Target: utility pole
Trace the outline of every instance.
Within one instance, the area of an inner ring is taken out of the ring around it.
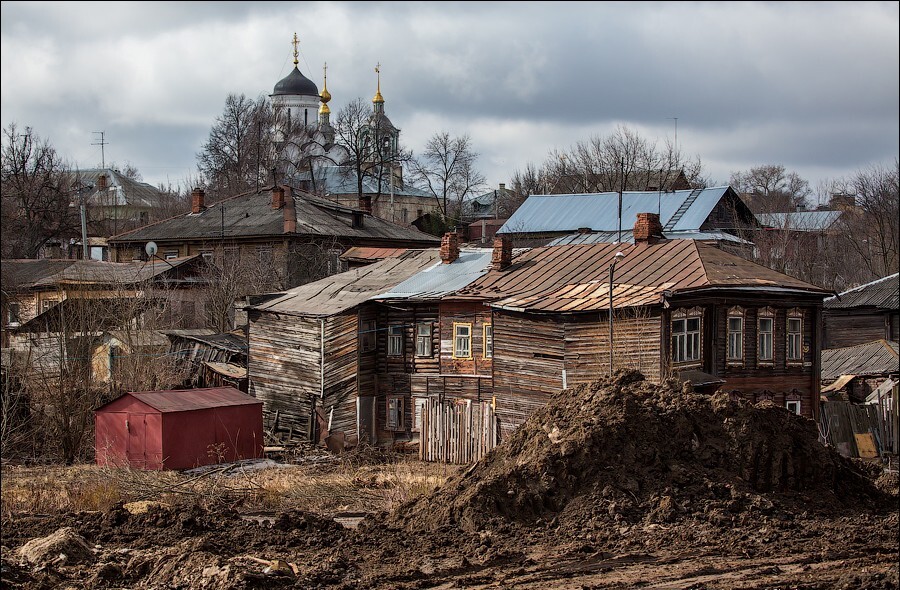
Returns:
[[[105,131],[95,131],[94,134],[99,134],[100,138],[99,142],[92,143],[91,145],[97,145],[101,146],[101,167],[105,170],[105,145],[109,144],[105,140]]]

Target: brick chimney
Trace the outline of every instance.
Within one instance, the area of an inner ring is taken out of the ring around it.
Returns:
[[[370,195],[364,195],[358,198],[358,208],[363,211],[369,214],[372,214],[372,200]]]
[[[295,203],[292,190],[289,186],[286,196],[283,187],[277,187],[281,192],[281,196],[283,216],[283,233],[296,233],[296,226],[297,222],[296,217]],[[274,205],[274,195],[273,197],[273,207]]]
[[[191,212],[195,214],[202,212],[206,209],[205,202],[205,191],[199,187],[193,189],[192,194],[192,205]]]
[[[508,236],[503,235],[494,237],[491,265],[491,270],[503,270],[509,267],[512,261],[512,241]]]
[[[446,232],[442,238],[440,250],[440,256],[443,264],[449,264],[458,259],[460,253],[458,235],[456,232]]]
[[[636,222],[633,228],[634,244],[656,244],[660,239],[664,239],[662,226],[659,219],[659,215],[655,213],[638,213]]]
[[[103,190],[107,188],[107,178],[106,174],[101,174],[98,179],[98,184],[97,188],[100,190]]]
[[[272,190],[272,209],[281,209],[285,204],[285,192],[283,187],[279,186],[274,186]]]

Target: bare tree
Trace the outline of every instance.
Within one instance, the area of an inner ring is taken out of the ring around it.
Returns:
[[[788,172],[783,165],[777,164],[756,166],[745,172],[736,171],[731,174],[730,185],[738,192],[746,196],[748,204],[755,213],[781,212],[792,211],[809,206],[809,198],[812,194],[809,184],[795,172]]]
[[[485,178],[476,168],[478,153],[474,151],[469,135],[453,137],[445,130],[434,134],[427,142],[422,155],[411,160],[411,173],[414,179],[421,181],[438,202],[443,216],[449,223],[454,224],[460,221],[464,200],[485,186]]]
[[[346,105],[338,112],[334,126],[336,143],[344,148],[348,155],[346,163],[347,170],[350,174],[355,175],[358,197],[362,198],[364,193],[363,186],[366,171],[370,164],[369,160],[368,147],[363,137],[362,130],[368,123],[370,111],[362,98],[358,98]]]
[[[260,182],[264,184],[272,164],[273,150],[271,139],[273,116],[267,97],[261,96],[254,101],[244,95],[228,94],[223,114],[217,117],[209,136],[198,156],[198,169],[208,182],[208,193],[212,202],[250,190]]]
[[[37,136],[29,126],[20,131],[14,122],[4,130],[2,152],[2,170],[0,174],[0,184],[2,188],[2,258],[36,258],[42,247],[52,240],[63,239],[79,234],[80,221],[77,208],[71,207],[71,179],[68,168],[48,141]]]

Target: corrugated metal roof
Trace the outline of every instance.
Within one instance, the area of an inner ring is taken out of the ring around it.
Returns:
[[[654,244],[613,244],[607,243],[534,248],[515,257],[512,265],[503,271],[493,270],[455,293],[449,298],[489,300],[498,306],[549,312],[579,312],[609,308],[608,287],[609,269],[618,251],[625,255],[617,260],[614,276],[613,307],[627,307],[659,302],[664,290],[675,294],[708,289],[750,289],[758,291],[803,292],[824,296],[828,291],[756,264],[703,242],[691,240],[667,240]]]
[[[358,195],[358,189],[356,172],[351,166],[324,166],[316,169],[315,179],[317,192],[321,191],[326,195]],[[430,193],[407,182],[402,182],[394,184],[393,195],[398,196],[433,197]],[[363,177],[363,193],[368,194],[376,194],[389,195],[391,191],[389,180],[385,179],[379,192],[377,184],[370,176]],[[296,175],[296,180],[309,180],[309,173],[303,173]]]
[[[128,177],[113,169],[88,169],[78,171],[82,184],[92,186],[93,190],[86,198],[88,204],[99,206],[128,206],[144,208],[151,208],[160,205],[160,191],[151,185]],[[108,188],[104,190],[98,189],[100,175],[106,175]]]
[[[823,381],[837,379],[842,375],[869,376],[896,374],[900,371],[900,355],[898,355],[898,343],[882,339],[855,346],[822,350],[821,360],[822,368],[821,377]]]
[[[284,209],[272,209],[272,189],[268,188],[258,193],[247,193],[214,203],[200,213],[186,213],[109,238],[110,243],[158,241],[162,243],[180,240],[217,240],[244,237],[284,236]],[[396,224],[300,191],[287,189],[292,193],[295,207],[296,232],[292,235],[357,239],[397,240],[425,247],[439,243],[439,239],[416,229]],[[363,214],[362,227],[353,227],[353,217]]]
[[[440,257],[437,248],[427,250],[410,250],[396,258],[390,258],[294,288],[283,295],[265,303],[249,307],[255,310],[293,315],[327,316],[347,310],[378,294],[388,291],[420,270],[433,264]]]
[[[825,309],[842,309],[862,307],[873,307],[888,310],[900,310],[900,273],[896,273],[845,291],[825,300]]]
[[[833,210],[809,211],[766,213],[755,214],[761,225],[771,228],[798,231],[824,231],[831,227],[842,215],[842,211]]]
[[[484,275],[490,268],[492,253],[492,249],[465,249],[460,252],[459,258],[450,264],[445,264],[439,260],[434,264],[420,271],[394,287],[388,292],[373,297],[372,299],[418,299],[435,298],[452,292],[464,287],[476,279]]]
[[[709,231],[679,231],[665,232],[665,237],[672,240],[677,239],[687,239],[711,241],[724,241],[752,246],[751,242],[724,231],[711,230]],[[605,231],[580,234],[576,233],[557,238],[549,243],[550,246],[563,245],[605,243],[616,243],[619,239],[619,231]],[[622,230],[621,235],[621,243],[634,243],[632,229]]]
[[[127,394],[163,413],[187,411],[219,407],[262,404],[263,402],[232,387],[221,387],[219,388],[206,388],[185,390],[137,392]]]
[[[538,233],[571,232],[584,227],[597,231],[617,231],[619,227],[618,192],[553,195],[530,195],[497,233]],[[671,192],[643,191],[624,192],[622,196],[622,230],[633,228],[637,213],[658,212],[661,224],[666,227],[673,223],[669,231],[699,230],[713,209],[731,188],[726,186],[708,188],[696,191],[684,190]]]

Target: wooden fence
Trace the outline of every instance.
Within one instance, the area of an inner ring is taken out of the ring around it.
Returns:
[[[452,400],[439,401],[435,398],[427,398],[422,408],[420,438],[420,458],[427,461],[463,464],[477,461],[498,444],[498,431],[494,401]]]
[[[820,428],[821,437],[824,442],[832,446],[841,454],[848,457],[871,458],[880,457],[886,454],[896,454],[898,443],[896,396],[896,390],[893,395],[886,396],[880,403],[858,404],[841,401],[831,401],[823,403]]]

